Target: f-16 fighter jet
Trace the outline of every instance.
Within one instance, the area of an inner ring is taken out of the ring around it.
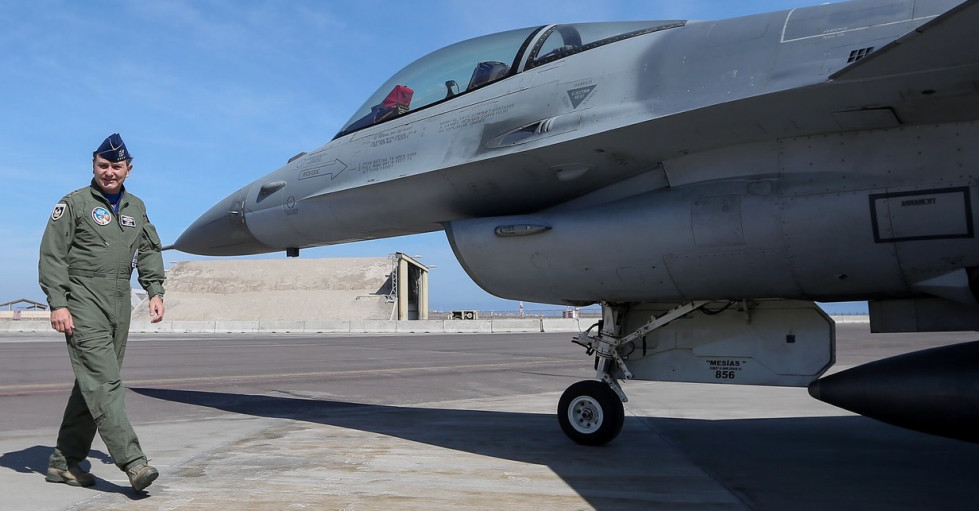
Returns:
[[[292,157],[285,165],[224,198],[189,227],[174,244],[180,251],[213,256],[285,251],[292,256],[309,247],[443,230],[465,270],[486,291],[508,299],[571,305],[602,304],[602,320],[573,339],[596,361],[596,379],[573,384],[559,401],[558,416],[564,432],[580,444],[603,444],[615,438],[623,423],[623,379],[805,386],[818,398],[888,422],[966,440],[979,439],[979,349],[968,344],[819,379],[834,362],[835,326],[814,302],[867,300],[874,332],[979,330],[979,244],[975,230],[979,179],[979,3],[975,0],[856,0],[717,21],[668,20],[535,26],[479,37],[440,49],[403,68],[378,88],[324,146]]]

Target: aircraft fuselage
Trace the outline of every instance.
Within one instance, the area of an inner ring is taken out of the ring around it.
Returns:
[[[554,27],[531,30],[522,51],[514,55],[516,72],[494,82],[343,135],[232,194],[197,221],[176,243],[177,249],[214,256],[268,252],[447,229],[459,259],[477,282],[498,296],[539,302],[670,301],[711,298],[773,297],[845,300],[913,296],[915,283],[965,267],[979,266],[979,251],[973,234],[971,197],[977,190],[970,162],[975,160],[976,104],[950,106],[942,100],[970,87],[962,77],[960,90],[930,90],[936,75],[964,74],[956,69],[932,69],[862,80],[832,80],[833,75],[930,20],[954,3],[898,1],[834,4],[713,22],[649,22],[650,31],[534,66],[528,54]],[[546,234],[500,239],[496,226],[546,225]],[[901,83],[901,87],[877,88],[866,84],[875,80]]]

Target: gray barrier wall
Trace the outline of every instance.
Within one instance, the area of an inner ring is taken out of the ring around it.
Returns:
[[[309,321],[163,321],[159,323],[133,322],[130,329],[131,333],[169,333],[192,334],[225,333],[313,333],[336,334],[404,334],[448,333],[507,333],[580,332],[579,319],[540,319],[428,320],[397,321],[393,320]],[[0,332],[51,332],[49,321],[0,321]]]
[[[228,333],[383,334],[490,333],[578,333],[595,323],[594,319],[552,318],[526,318],[518,319],[435,320],[398,321],[394,320],[315,321],[163,321],[159,323],[133,322],[130,331],[134,333],[170,333],[193,334]],[[48,321],[28,320],[14,321],[0,320],[0,332],[34,332],[49,333],[51,329]],[[869,316],[832,316],[837,323],[869,323]]]

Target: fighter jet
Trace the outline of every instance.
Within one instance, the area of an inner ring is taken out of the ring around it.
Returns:
[[[873,332],[979,330],[979,246],[974,229],[979,180],[979,0],[858,0],[716,21],[663,20],[642,22],[558,24],[513,30],[462,41],[416,60],[382,84],[323,147],[294,156],[282,167],[232,193],[200,217],[174,243],[181,252],[221,256],[283,251],[294,257],[302,248],[443,230],[464,270],[486,291],[508,299],[571,305],[602,304],[602,320],[573,339],[595,360],[596,378],[569,387],[558,403],[558,420],[569,438],[586,445],[612,441],[624,423],[622,379],[807,386],[815,397],[895,424],[972,441],[979,439],[975,349],[927,354],[927,363],[888,364],[820,379],[835,359],[835,325],[814,302],[868,300]],[[944,370],[957,362],[967,370]]]

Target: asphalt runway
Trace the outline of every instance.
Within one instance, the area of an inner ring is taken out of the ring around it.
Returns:
[[[626,421],[620,436],[606,447],[583,447],[570,442],[561,432],[554,414],[559,396],[572,382],[593,377],[591,361],[567,334],[369,335],[132,335],[124,370],[129,414],[143,446],[162,476],[143,494],[134,493],[97,438],[89,466],[99,482],[90,489],[43,482],[45,471],[72,379],[62,337],[51,335],[0,335],[0,510],[73,510],[498,509],[694,509],[806,510],[811,509],[974,509],[979,499],[979,445],[914,433],[844,412],[810,398],[804,389],[627,381]],[[837,336],[839,368],[918,349],[979,339],[978,333],[870,335],[866,325],[840,324]]]

